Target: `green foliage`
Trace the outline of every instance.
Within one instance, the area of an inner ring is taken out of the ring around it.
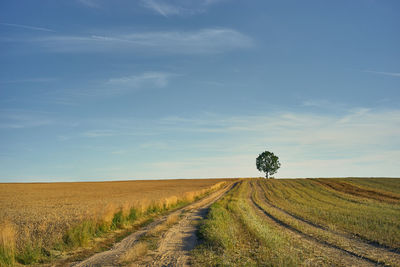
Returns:
[[[134,208],[131,208],[129,214],[127,218],[128,221],[132,223],[133,222],[137,219],[138,215],[138,211]]]
[[[269,175],[275,174],[280,167],[281,165],[278,156],[274,155],[274,153],[267,151],[266,151],[258,155],[256,161],[256,165],[257,169],[261,172],[265,172],[267,179]]]
[[[14,254],[14,250],[8,247],[1,245],[0,246],[0,266],[13,266],[15,261]]]
[[[112,218],[111,229],[114,230],[120,228],[122,228],[124,224],[125,220],[124,216],[122,211],[118,211],[120,212],[115,213],[113,219]]]
[[[22,264],[30,264],[39,263],[45,261],[46,259],[49,255],[45,250],[41,248],[41,246],[29,244],[16,256],[17,261]]]
[[[98,226],[94,221],[86,220],[67,231],[63,238],[64,243],[68,246],[71,247],[85,246],[89,243],[90,239],[96,235]]]

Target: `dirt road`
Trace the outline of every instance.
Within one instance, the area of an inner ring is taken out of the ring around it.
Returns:
[[[196,222],[204,218],[210,205],[220,198],[233,187],[233,184],[228,184],[223,188],[181,209],[175,211],[158,219],[127,237],[117,244],[110,250],[96,254],[85,260],[72,266],[77,267],[110,266],[120,266],[120,258],[144,236],[150,231],[167,220],[167,217],[176,214],[182,214],[178,223],[169,229],[162,237],[156,250],[148,252],[144,258],[133,264],[133,266],[137,265],[142,266],[185,266],[189,265],[189,252],[194,248],[198,241],[196,234]]]

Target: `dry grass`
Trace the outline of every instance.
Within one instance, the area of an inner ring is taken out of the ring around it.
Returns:
[[[396,199],[396,193],[384,191],[383,184],[379,190],[373,187],[350,185],[347,179],[326,179],[324,185],[314,179],[259,179],[257,180],[244,180],[224,197],[212,205],[206,219],[201,222],[199,231],[204,242],[193,251],[193,266],[365,266],[369,261],[379,263],[386,266],[399,266],[400,258],[398,254],[400,235],[398,230],[400,225],[399,217],[400,206]],[[400,179],[389,183],[400,185]],[[369,181],[359,180],[366,185]],[[382,179],[381,184],[389,182]]]
[[[99,226],[107,230],[112,229],[123,228],[129,220],[134,220],[142,213],[154,213],[171,208],[182,202],[190,202],[210,190],[220,186],[224,179],[186,179],[180,180],[127,181],[113,182],[61,183],[13,184],[0,184],[0,221],[9,221],[15,231],[14,239],[8,242],[19,253],[25,254],[17,261],[27,263],[41,261],[33,255],[35,251],[40,253],[45,248],[48,252],[61,242],[71,242],[65,239],[65,234],[78,240],[78,246],[86,245],[88,238],[98,234]],[[24,252],[29,246],[29,254]]]
[[[179,221],[180,215],[178,214],[173,214],[169,216],[168,215],[166,222],[167,226],[171,226],[175,224]]]
[[[6,265],[10,265],[14,264],[15,242],[15,231],[14,227],[11,223],[7,222],[5,222],[0,224],[0,255],[3,257],[0,257],[0,266]]]
[[[159,237],[161,233],[165,232],[166,230],[179,221],[179,214],[170,214],[164,222],[159,224],[152,229],[147,232],[146,235],[148,237]]]
[[[366,241],[373,242],[395,249],[400,249],[400,237],[398,230],[400,226],[399,215],[399,202],[395,199],[400,196],[395,193],[388,192],[371,187],[351,185],[346,179],[281,179],[279,180],[264,180],[261,184],[264,190],[268,202],[282,209],[291,214],[316,224],[334,231],[344,232],[350,235],[358,236]],[[400,185],[400,178],[396,181]],[[385,183],[384,179],[381,183]]]
[[[346,181],[334,179],[317,179],[316,181],[320,182],[323,185],[338,191],[341,192],[361,197],[373,199],[385,202],[394,203],[400,203],[400,195],[394,193],[381,190],[374,188],[369,188],[364,186],[352,184]]]
[[[143,241],[139,241],[123,255],[122,255],[120,259],[120,263],[123,264],[135,261],[141,257],[147,254],[148,248],[147,242]]]

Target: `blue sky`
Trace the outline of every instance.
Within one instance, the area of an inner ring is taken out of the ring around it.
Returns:
[[[275,177],[400,176],[400,2],[396,0],[279,1],[191,0],[98,0],[38,1],[19,0],[0,2],[0,182],[112,180],[170,178],[243,177],[263,175],[255,169],[255,158],[265,149],[279,155],[282,166]]]

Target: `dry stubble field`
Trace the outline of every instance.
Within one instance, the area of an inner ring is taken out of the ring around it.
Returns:
[[[184,179],[182,180],[162,180],[107,182],[11,184],[0,184],[0,265],[11,264],[15,262],[30,264],[48,260],[55,248],[62,251],[70,247],[76,247],[83,246],[93,236],[97,236],[116,228],[122,228],[142,215],[160,212],[192,201],[197,197],[218,186],[225,179]]]
[[[349,178],[345,179],[244,179],[221,200],[212,205],[209,214],[200,227],[200,233],[204,241],[193,253],[195,266],[400,266],[400,179],[380,178]]]

